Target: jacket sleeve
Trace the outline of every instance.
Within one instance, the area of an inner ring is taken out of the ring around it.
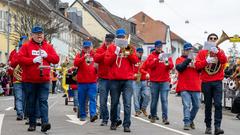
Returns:
[[[59,57],[56,52],[51,45],[50,47],[49,45],[48,52],[49,52],[47,58],[44,59],[49,63],[56,64],[58,64],[59,60]]]
[[[207,62],[206,59],[201,51],[197,54],[196,59],[196,60],[195,64],[194,64],[197,70],[200,70],[206,67],[207,66]]]
[[[19,60],[19,64],[22,65],[33,65],[34,64],[33,61],[34,58],[28,56],[28,52],[27,49],[28,45],[23,45],[20,50],[18,54]]]
[[[117,57],[117,55],[113,52],[115,51],[114,47],[109,47],[105,54],[104,60],[104,64],[105,63],[110,66],[111,65],[116,61]]]
[[[80,56],[80,54],[78,53],[75,58],[74,61],[74,66],[76,67],[80,67],[81,65],[85,60],[84,56]]]
[[[14,51],[13,50],[10,54],[9,58],[9,62],[10,66],[14,68],[19,64],[18,59],[18,54]]]
[[[140,72],[146,74],[148,73],[148,65],[146,60],[142,65],[140,69]]]
[[[186,59],[182,62],[181,63],[179,59],[177,59],[176,62],[176,70],[179,72],[183,72],[187,67],[191,61],[191,59]]]
[[[129,55],[128,58],[132,64],[135,64],[139,62],[139,60],[136,54],[136,52],[133,52],[133,54]]]
[[[170,70],[173,69],[174,65],[171,57],[169,58],[168,59],[169,63],[168,67]]]
[[[105,52],[101,49],[103,48],[98,48],[94,56],[94,60],[96,63],[100,63],[104,62]]]
[[[223,64],[227,63],[227,58],[223,50],[220,50],[217,54],[217,56],[221,64]]]

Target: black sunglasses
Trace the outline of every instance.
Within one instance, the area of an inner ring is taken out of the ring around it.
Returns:
[[[219,38],[216,37],[210,37],[209,40],[215,41]]]

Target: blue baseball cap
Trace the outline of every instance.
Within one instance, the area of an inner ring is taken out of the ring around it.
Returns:
[[[32,33],[43,33],[43,28],[40,26],[34,26],[32,29]]]
[[[126,34],[125,30],[122,28],[121,28],[116,31],[116,35],[117,37],[121,36],[125,36]]]
[[[184,43],[183,48],[185,50],[191,50],[193,47],[191,43]]]
[[[20,41],[25,40],[29,37],[25,36],[21,36],[20,39]]]
[[[83,47],[90,47],[92,44],[92,42],[90,41],[84,41],[83,43]]]
[[[158,41],[155,41],[154,45],[156,46],[154,47],[160,47],[164,44],[166,43],[164,43],[160,40],[156,40]]]
[[[142,53],[143,53],[144,49],[143,51],[143,48],[137,48],[136,51]]]

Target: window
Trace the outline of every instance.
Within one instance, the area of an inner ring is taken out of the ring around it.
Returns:
[[[132,34],[136,34],[136,25],[132,23],[129,25],[131,25],[131,29],[130,33]]]
[[[145,18],[146,19],[145,15],[142,15],[142,22],[145,22]]]
[[[6,21],[7,15],[5,11],[0,11],[0,31],[5,31],[6,29],[6,24],[7,26],[6,22],[7,23]]]

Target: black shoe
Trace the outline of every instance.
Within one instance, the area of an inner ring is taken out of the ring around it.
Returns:
[[[117,128],[117,127],[116,123],[112,123],[110,127],[111,130],[116,130]]]
[[[167,119],[163,119],[163,124],[165,125],[169,125],[170,123]]]
[[[240,115],[239,113],[236,117],[236,118],[240,120]]]
[[[51,129],[51,124],[47,123],[46,124],[42,124],[41,128],[41,132],[46,132]]]
[[[156,121],[156,117],[151,117],[150,121],[151,123],[155,123]]]
[[[121,125],[122,124],[122,120],[118,120],[116,124],[117,127]]]
[[[25,123],[25,125],[29,125],[29,119],[27,119]]]
[[[99,125],[102,126],[107,126],[107,122],[105,121],[101,121],[103,122]]]
[[[67,95],[65,94],[61,97],[67,97]]]
[[[124,127],[124,132],[131,132],[130,128],[128,127]]]
[[[206,134],[212,134],[212,129],[210,128],[206,128],[205,133]]]
[[[39,126],[43,125],[41,124],[41,120],[39,119],[37,119],[36,125]]]
[[[93,122],[98,119],[98,116],[96,115],[90,118],[90,122]]]
[[[190,125],[191,128],[194,129],[195,129],[195,125],[193,121]]]
[[[31,132],[35,131],[36,130],[36,126],[29,126],[28,131]]]
[[[182,129],[186,130],[190,130],[190,125],[184,125],[184,128]]]
[[[215,128],[215,130],[214,135],[224,134],[224,130],[223,130],[219,128]]]
[[[19,121],[23,120],[23,116],[19,115],[20,116],[17,116],[16,120]]]
[[[157,116],[156,115],[156,120],[160,120],[161,119]]]

